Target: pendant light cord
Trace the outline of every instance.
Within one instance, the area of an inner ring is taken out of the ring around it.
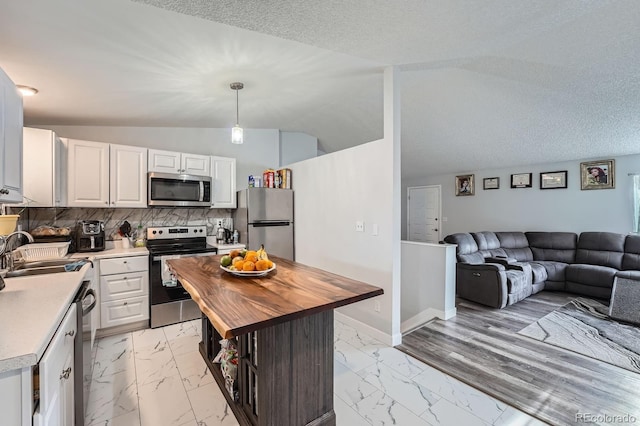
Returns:
[[[237,115],[236,125],[239,125],[239,96],[238,98],[239,92],[238,94],[239,90],[237,88],[236,90],[236,98],[237,96],[236,103],[236,117]]]

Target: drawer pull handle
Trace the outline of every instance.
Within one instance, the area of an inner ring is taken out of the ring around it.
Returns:
[[[124,264],[127,264],[127,261],[123,261]]]
[[[127,305],[128,303],[129,302],[124,302],[123,305]]]
[[[125,277],[122,279],[126,280],[129,278]]]
[[[72,330],[67,332],[66,331],[65,336],[68,336],[73,337],[75,334],[75,330]]]
[[[476,277],[480,277],[481,275],[480,273],[476,272],[475,271],[472,275]]]
[[[71,368],[71,367],[66,368],[68,369],[63,370],[61,375],[60,376],[60,380],[65,379],[65,380],[69,378],[72,369]]]

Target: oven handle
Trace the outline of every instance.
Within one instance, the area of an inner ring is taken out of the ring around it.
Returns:
[[[84,296],[82,300],[83,300],[90,296],[93,297],[93,302],[87,308],[83,309],[82,313],[83,317],[89,314],[95,307],[97,303],[97,299],[95,291],[92,289],[88,289]]]

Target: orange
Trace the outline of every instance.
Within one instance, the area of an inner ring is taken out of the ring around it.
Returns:
[[[250,261],[244,261],[243,263],[242,270],[245,271],[254,271],[256,268],[254,262]]]
[[[245,260],[253,262],[257,262],[258,260],[258,255],[256,251],[247,251],[244,258]]]
[[[260,260],[255,263],[255,269],[258,271],[263,271],[269,269],[269,261],[267,260]]]
[[[238,271],[242,271],[244,266],[245,261],[241,260],[234,262],[233,265]]]

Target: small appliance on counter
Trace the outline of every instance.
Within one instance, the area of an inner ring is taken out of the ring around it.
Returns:
[[[90,220],[86,221],[79,221],[76,227],[75,233],[76,239],[76,252],[92,252],[105,250],[105,231],[104,222],[96,220]]]

